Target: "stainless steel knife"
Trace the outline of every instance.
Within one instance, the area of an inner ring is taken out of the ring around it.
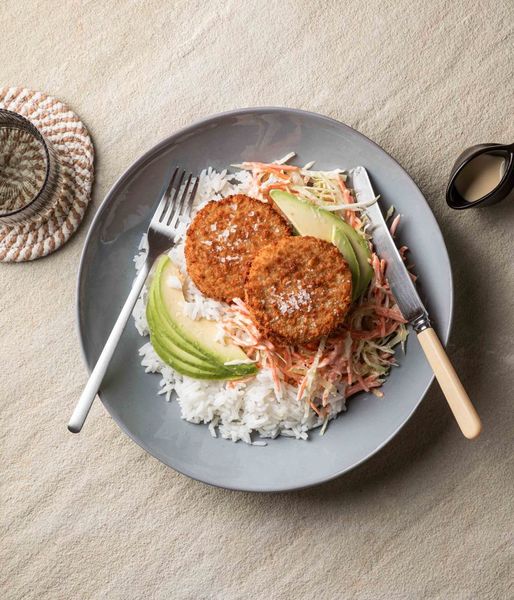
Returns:
[[[377,254],[386,261],[386,276],[401,313],[412,326],[417,335],[419,342],[436,377],[456,420],[465,436],[470,439],[476,438],[482,429],[480,419],[429,320],[428,313],[419,296],[415,286],[398,251],[382,213],[378,201],[365,209],[370,222],[370,231]],[[350,172],[350,184],[354,191],[358,202],[369,202],[376,197],[365,167],[359,166]]]

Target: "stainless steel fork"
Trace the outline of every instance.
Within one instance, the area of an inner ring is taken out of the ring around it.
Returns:
[[[152,218],[147,231],[148,243],[148,251],[145,263],[141,268],[123,307],[83,391],[68,424],[68,429],[74,433],[80,432],[88,414],[129,317],[138,298],[155,259],[175,244],[177,226],[180,219],[189,216],[198,185],[198,179],[180,169],[176,168],[171,176],[156,210]]]

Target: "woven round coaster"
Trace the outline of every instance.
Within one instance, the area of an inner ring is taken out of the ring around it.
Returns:
[[[23,88],[0,88],[0,107],[18,113],[32,122],[40,132],[52,145],[61,165],[62,178],[50,203],[43,212],[22,222],[12,225],[0,225],[0,262],[19,262],[31,260],[45,256],[61,247],[79,227],[89,202],[93,177],[94,149],[87,130],[76,114],[63,103],[48,95]]]

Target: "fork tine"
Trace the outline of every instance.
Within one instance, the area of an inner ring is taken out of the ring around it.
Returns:
[[[170,200],[166,211],[161,221],[162,225],[167,226],[169,220],[174,211],[176,204],[177,198],[180,192],[181,187],[185,176],[185,171],[182,171],[181,175],[178,180],[177,184],[172,191],[174,192],[172,194],[170,190]]]
[[[182,211],[182,216],[187,217],[190,215],[192,207],[198,188],[199,182],[199,178],[195,178],[192,190],[188,199],[185,203],[183,213]]]
[[[183,188],[182,187],[180,198],[178,198],[176,202],[175,209],[169,223],[170,226],[175,227],[172,224],[181,213],[184,201],[187,196],[192,177],[193,175],[189,174]]]
[[[194,198],[194,194],[196,191],[197,183],[197,179],[192,187],[191,184],[194,176],[190,175],[189,176],[188,180],[179,203],[170,223],[170,226],[173,230],[177,226],[179,219],[185,215],[190,212],[190,206],[192,203],[192,198]]]
[[[167,207],[171,189],[172,189],[176,176],[179,170],[178,166],[173,173],[171,177],[167,187],[157,207],[151,220],[156,222],[160,221]]]

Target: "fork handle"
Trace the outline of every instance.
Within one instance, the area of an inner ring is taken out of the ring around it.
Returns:
[[[461,430],[465,437],[472,439],[476,438],[481,432],[481,421],[475,409],[434,330],[429,327],[418,333],[418,339],[422,348]]]
[[[81,430],[89,412],[96,395],[99,389],[112,357],[143,286],[146,280],[149,271],[148,260],[140,270],[130,292],[111,332],[82,393],[76,405],[68,425],[68,429],[73,433],[79,433]]]

